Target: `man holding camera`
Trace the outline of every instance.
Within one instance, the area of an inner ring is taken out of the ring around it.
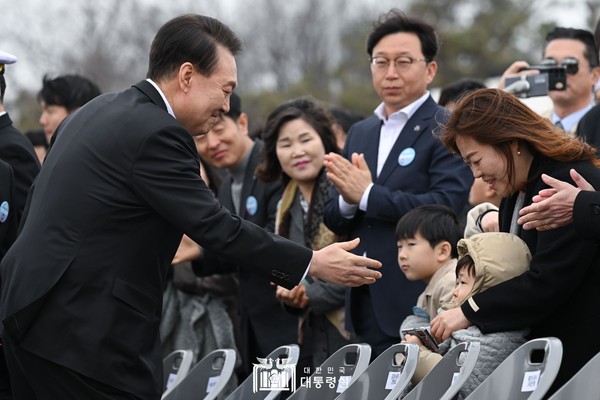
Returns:
[[[587,30],[560,27],[556,27],[546,35],[542,64],[544,67],[553,66],[561,66],[566,68],[566,88],[562,90],[549,90],[548,95],[552,101],[553,108],[541,114],[550,118],[555,125],[559,126],[567,132],[575,134],[579,120],[593,107],[593,88],[600,76],[600,71],[598,55],[598,51],[593,34]],[[540,72],[524,61],[516,61],[505,71],[499,84],[499,88],[504,88],[505,78],[525,74],[532,75]],[[532,69],[523,71],[524,68]]]

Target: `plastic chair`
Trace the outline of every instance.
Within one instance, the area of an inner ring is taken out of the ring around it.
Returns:
[[[410,381],[415,371],[418,362],[419,352],[419,348],[416,344],[408,343],[399,343],[391,346],[374,360],[368,367],[336,400],[374,399],[375,400],[394,400],[398,398]],[[400,363],[398,360],[398,355],[402,356]]]
[[[171,392],[174,387],[178,385],[189,372],[193,359],[193,352],[190,350],[175,350],[163,359],[163,394],[161,398],[162,399]]]
[[[278,377],[285,377],[276,387],[268,386],[263,388],[260,384],[260,378],[261,368],[255,364],[253,373],[240,384],[237,389],[226,398],[226,400],[270,400],[274,399],[284,390],[291,388],[291,385],[295,385],[295,376],[279,373]],[[294,370],[299,358],[299,349],[298,345],[293,344],[291,345],[281,346],[272,351],[264,360],[272,360],[276,363],[281,360],[286,360],[283,365],[289,365],[293,366]]]
[[[550,400],[595,399],[600,399],[600,381],[599,377],[600,367],[600,352],[589,361],[568,381],[548,399]]]
[[[408,400],[413,400],[420,399],[427,400],[431,399],[448,400],[453,399],[472,373],[479,355],[480,345],[478,342],[464,342],[450,349],[442,358],[439,362],[403,399]],[[461,353],[466,353],[465,356],[461,363]]]
[[[301,378],[301,386],[287,400],[333,400],[342,392],[349,387],[356,378],[365,371],[369,364],[371,353],[371,347],[367,344],[348,344],[338,350],[320,365],[320,372],[316,371],[309,377]]]
[[[213,400],[217,398],[226,386],[233,374],[236,358],[236,354],[235,350],[229,349],[217,349],[208,354],[199,361],[190,371],[177,386],[174,387],[170,393],[164,396],[164,400],[185,400],[196,399]]]
[[[501,363],[466,399],[472,400],[481,399],[508,399],[512,400],[527,399],[531,400],[542,399],[552,384],[559,370],[562,358],[562,344],[559,339],[552,337],[531,340],[518,348]]]

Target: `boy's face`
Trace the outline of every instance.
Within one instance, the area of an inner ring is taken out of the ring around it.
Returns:
[[[401,269],[406,276],[408,280],[414,281],[421,280],[428,283],[439,267],[445,260],[443,254],[443,247],[448,242],[442,242],[432,248],[429,242],[425,239],[417,232],[414,238],[406,239],[402,239],[397,242],[398,248],[398,262]]]
[[[455,288],[452,294],[453,298],[453,304],[457,307],[463,302],[471,291],[472,291],[475,279],[473,275],[469,275],[467,267],[463,267],[459,272],[457,279]]]

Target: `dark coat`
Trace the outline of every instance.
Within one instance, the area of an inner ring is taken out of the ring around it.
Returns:
[[[12,125],[12,121],[7,113],[0,117],[0,159],[11,165],[14,175],[14,183],[15,197],[13,207],[13,211],[16,213],[17,221],[20,221],[26,202],[29,190],[40,169],[39,161],[32,144],[23,134]]]
[[[529,271],[472,297],[480,309],[475,313],[467,301],[461,307],[465,316],[485,333],[531,328],[530,338],[553,336],[559,338],[563,344],[563,357],[559,374],[554,383],[555,387],[563,383],[600,350],[597,333],[600,328],[600,243],[597,239],[587,239],[577,233],[573,223],[563,227],[543,232],[518,228],[518,235],[528,246],[532,255]],[[573,183],[569,175],[569,169],[574,168],[595,187],[600,187],[600,171],[588,162],[566,163],[549,160],[538,156],[534,160],[529,172],[523,207],[532,203],[532,197],[548,186],[541,180],[541,174],[545,173],[555,178]],[[500,230],[507,233],[510,229],[511,220],[518,193],[502,201],[500,209]]]

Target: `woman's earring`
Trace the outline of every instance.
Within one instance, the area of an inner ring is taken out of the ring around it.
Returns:
[[[517,151],[517,155],[520,156],[521,154],[521,153],[518,149]]]

